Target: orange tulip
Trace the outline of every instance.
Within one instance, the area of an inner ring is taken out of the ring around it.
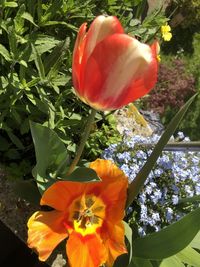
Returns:
[[[108,266],[112,266],[116,258],[120,255],[127,252],[124,241],[124,229],[122,221],[124,216],[124,212],[128,182],[127,178],[121,170],[109,160],[103,160],[99,159],[90,164],[90,168],[94,169],[102,181],[98,182],[82,183],[78,182],[62,181],[57,182],[47,189],[43,195],[41,201],[41,205],[47,205],[55,209],[49,212],[39,211],[33,214],[28,222],[28,246],[34,249],[38,252],[40,260],[45,261],[50,255],[55,247],[64,239],[68,237],[66,248],[69,263],[71,267],[98,267],[105,263]]]
[[[73,82],[75,90],[81,100],[95,109],[100,110],[112,110],[117,109],[141,97],[149,92],[155,85],[157,78],[157,55],[154,49],[147,45],[140,42],[136,39],[131,37],[125,33],[118,19],[112,16],[98,16],[93,22],[86,33],[86,23],[82,24],[79,30],[73,53],[73,63],[72,67],[73,75]]]

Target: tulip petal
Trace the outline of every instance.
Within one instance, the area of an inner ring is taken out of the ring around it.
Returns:
[[[84,193],[85,189],[86,183],[73,182],[67,181],[60,181],[55,183],[46,190],[43,195],[40,202],[41,205],[47,205],[57,210],[62,211],[67,210],[67,208],[73,199],[76,198]]]
[[[106,264],[106,266],[111,267],[113,266],[113,264],[117,257],[125,253],[127,253],[127,249],[126,248],[124,234],[125,234],[124,227],[122,221],[114,223],[109,223],[107,220],[104,226],[101,230],[101,235],[103,240],[105,240],[105,246],[108,252],[108,258]]]
[[[102,243],[101,239],[96,235],[88,235],[84,237],[77,233],[73,232],[70,236],[68,240],[66,249],[69,261],[70,266],[72,267],[76,266],[81,267],[98,267],[102,265],[106,261],[107,257],[107,253],[103,244]]]
[[[85,23],[83,23],[80,28],[77,36],[74,48],[73,55],[72,73],[74,87],[78,89],[79,87],[80,72],[81,64],[82,59],[85,45],[86,29],[87,24]]]
[[[104,17],[106,16],[101,15],[96,18],[92,23],[86,36],[84,46],[84,51],[80,58],[77,52],[74,57],[74,62],[75,62],[76,57],[77,55],[77,60],[81,61],[81,68],[80,70],[80,65],[73,63],[75,64],[73,65],[74,73],[78,73],[79,81],[76,81],[75,77],[74,79],[74,86],[78,95],[81,99],[83,102],[85,98],[82,98],[83,88],[81,85],[82,81],[83,78],[84,80],[84,69],[87,61],[89,57],[93,51],[96,45],[100,42],[105,38],[116,33],[123,33],[124,31],[122,26],[118,19],[116,17],[112,16]],[[80,27],[80,31],[82,31],[81,29]]]
[[[45,261],[50,255],[56,246],[64,239],[68,236],[68,234],[65,227],[63,226],[62,222],[63,218],[63,214],[60,212],[55,211],[52,211],[48,212],[35,212],[30,218],[27,225],[28,227],[28,245],[29,247],[34,249],[38,252],[40,261]]]
[[[87,34],[87,38],[86,43],[85,50],[84,52],[86,57],[85,60],[87,61],[88,58],[93,51],[96,45],[100,42],[107,37],[116,33],[124,33],[123,27],[122,27],[120,22],[119,21],[116,17],[112,16],[110,16],[106,17],[102,15],[97,17],[96,18],[92,23]]]
[[[157,81],[157,75],[158,67],[157,58],[152,57],[152,60],[148,67],[147,71],[143,73],[143,74],[139,79],[133,80],[133,81],[128,87],[123,90],[122,94],[118,98],[113,105],[114,106],[119,108],[129,103],[134,101],[139,98],[147,94],[154,86]]]
[[[86,103],[95,108],[103,110],[112,109],[116,109],[120,107],[125,103],[130,102],[143,95],[152,88],[156,81],[156,76],[157,72],[156,65],[157,61],[154,60],[151,48],[147,45],[141,43],[135,39],[125,34],[114,34],[107,37],[97,44],[89,58],[84,68],[83,79],[79,87],[83,88],[82,95]],[[128,92],[129,94],[127,98],[123,98]]]
[[[86,189],[89,194],[96,193],[97,196],[103,200],[106,206],[106,220],[112,221],[114,223],[117,221],[122,220],[124,216],[124,211],[127,195],[128,179],[125,175],[115,164],[108,160],[98,159],[90,164],[90,168],[94,169],[100,178],[101,176],[102,182],[94,184],[96,185],[89,184]]]
[[[89,167],[95,170],[98,176],[101,178],[102,182],[104,182],[109,183],[114,182],[117,180],[122,180],[126,185],[128,182],[127,177],[122,170],[119,169],[112,161],[103,159],[98,159],[90,163]],[[97,186],[97,183],[96,184]]]

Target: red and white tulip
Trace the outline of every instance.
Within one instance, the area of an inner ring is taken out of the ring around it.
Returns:
[[[124,33],[124,30],[117,18],[112,16],[98,16],[92,23],[87,33],[86,30],[86,23],[82,24],[79,30],[73,53],[73,82],[75,90],[81,100],[95,109],[100,110],[113,110],[118,109],[131,102],[147,94],[154,86],[157,80],[157,74],[158,64],[156,51],[148,45],[140,42],[136,39]]]

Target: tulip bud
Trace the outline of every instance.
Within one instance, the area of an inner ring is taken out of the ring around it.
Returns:
[[[81,100],[95,109],[100,110],[112,110],[120,108],[129,103],[141,97],[149,92],[155,85],[157,78],[157,67],[156,50],[145,44],[144,44],[124,33],[124,31],[119,21],[116,17],[110,16],[107,17],[99,16],[93,21],[87,33],[85,23],[81,26],[77,38],[73,54],[73,80],[75,91]]]

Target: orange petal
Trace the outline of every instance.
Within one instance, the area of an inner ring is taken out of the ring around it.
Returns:
[[[121,222],[114,224],[109,223],[107,222],[101,230],[102,232],[102,239],[106,240],[105,241],[105,245],[108,253],[108,258],[106,264],[106,266],[111,267],[113,266],[113,264],[117,257],[121,255],[122,254],[127,253],[127,248],[126,250],[124,234],[125,233],[124,228],[122,221]]]
[[[62,223],[63,217],[63,213],[56,211],[51,211],[49,212],[35,212],[30,218],[27,225],[28,227],[28,246],[31,248],[35,249],[38,253],[39,254],[39,258],[41,261],[45,261],[50,255],[56,246],[64,239],[68,236],[66,229],[63,225]]]
[[[122,180],[126,186],[127,184],[128,186],[128,180],[123,171],[118,168],[112,161],[108,160],[100,159],[98,159],[91,163],[90,164],[90,168],[94,169],[99,177],[101,178],[103,182],[108,183],[110,183],[117,180]]]
[[[62,211],[66,210],[73,199],[84,193],[85,184],[83,183],[74,182],[66,181],[60,181],[55,183],[47,189],[44,193],[40,202],[41,205],[47,205],[57,210]]]
[[[70,236],[68,241],[66,251],[67,249],[67,254],[69,261],[70,267],[98,267],[105,263],[107,258],[107,254],[104,245],[103,245],[101,240],[98,236],[94,235],[88,235],[84,237],[79,234],[75,232],[73,232]]]
[[[99,176],[103,181],[95,184],[97,185],[89,184],[87,187],[86,191],[88,191],[89,193],[96,192],[96,195],[102,199],[106,205],[106,220],[111,221],[114,223],[123,219],[124,215],[124,210],[127,196],[128,180],[124,173],[118,168],[115,164],[108,160],[97,159],[97,160],[90,164],[90,167],[96,171]],[[89,192],[90,188],[91,192]]]

